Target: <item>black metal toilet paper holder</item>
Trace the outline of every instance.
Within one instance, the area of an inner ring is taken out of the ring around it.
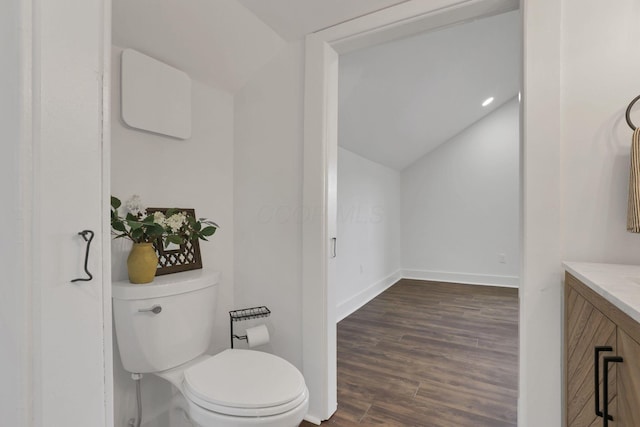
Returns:
[[[266,306],[261,306],[259,307],[255,307],[236,310],[229,311],[230,321],[230,336],[231,348],[234,348],[234,339],[247,340],[247,335],[237,336],[233,331],[233,323],[235,322],[266,317],[270,316],[271,312]]]

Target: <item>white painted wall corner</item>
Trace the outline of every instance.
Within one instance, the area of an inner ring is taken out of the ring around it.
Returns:
[[[359,309],[380,294],[399,281],[402,277],[402,270],[398,270],[385,278],[378,281],[344,301],[339,303],[337,307],[337,322],[339,322]]]

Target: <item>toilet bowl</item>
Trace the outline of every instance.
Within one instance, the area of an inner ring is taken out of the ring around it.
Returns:
[[[213,356],[204,355],[185,365],[155,374],[171,383],[181,396],[174,403],[175,409],[186,414],[194,426],[201,427],[218,426],[222,427],[253,426],[273,427],[298,426],[308,410],[308,391],[302,376],[295,367],[283,359],[264,352],[239,349],[229,349]]]
[[[205,355],[212,333],[215,303],[217,292],[218,274],[200,270],[159,277],[150,285],[133,285],[128,282],[118,282],[113,285],[114,318],[121,359],[126,370],[133,373],[150,373],[168,381],[175,389],[170,416],[185,421],[184,426],[209,427],[238,427],[242,426],[297,427],[307,413],[309,398],[304,378],[295,366],[278,356],[254,350],[228,349],[214,355]]]

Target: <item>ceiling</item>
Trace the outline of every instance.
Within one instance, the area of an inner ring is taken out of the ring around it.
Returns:
[[[283,39],[290,41],[300,39],[307,34],[329,27],[348,20],[380,10],[408,0],[237,0],[264,22],[276,31]]]
[[[519,13],[517,11],[418,35],[341,55],[340,60],[339,134],[341,146],[379,163],[401,170],[517,94],[519,88],[521,36]],[[285,46],[285,40],[299,39],[308,33],[403,2],[398,0],[224,0],[113,0],[113,43],[118,46],[133,48],[186,72],[196,80],[235,94]],[[497,99],[489,108],[480,108],[480,102],[492,95]]]
[[[137,50],[184,71],[192,78],[206,84],[232,93],[238,90],[281,50],[285,43],[276,32],[236,0],[112,0],[113,27],[112,36],[114,45]]]
[[[339,93],[339,145],[370,160],[398,170],[403,169],[518,94],[521,74],[521,35],[519,10],[435,31],[429,32],[350,53],[340,56]],[[492,95],[496,99],[489,107],[481,107],[482,102]]]
[[[371,12],[382,9],[407,0],[174,0],[112,0],[113,26],[113,44],[121,47],[132,48],[182,70],[198,81],[234,93],[250,79],[282,49],[286,41],[300,40],[307,34]]]

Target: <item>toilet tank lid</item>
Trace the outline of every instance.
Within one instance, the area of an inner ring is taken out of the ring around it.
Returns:
[[[220,273],[203,269],[194,270],[155,277],[153,282],[146,284],[132,284],[128,281],[121,281],[112,283],[112,295],[113,299],[124,300],[139,300],[170,296],[190,292],[208,287],[217,285],[219,281]]]

